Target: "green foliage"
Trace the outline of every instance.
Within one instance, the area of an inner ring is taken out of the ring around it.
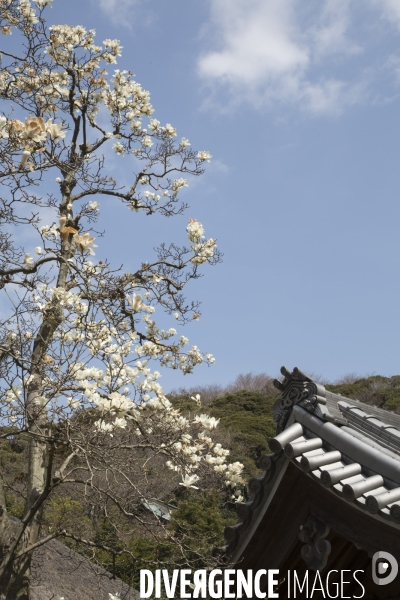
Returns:
[[[276,425],[273,419],[273,407],[276,397],[266,392],[240,390],[212,400],[205,409],[199,408],[194,400],[187,394],[170,397],[170,401],[185,414],[205,411],[212,416],[220,420],[220,430],[229,434],[229,444],[224,440],[223,445],[230,448],[232,460],[237,460],[243,463],[245,467],[245,476],[249,477],[257,474],[256,462],[261,455],[269,452],[268,445],[268,440],[276,434]]]
[[[6,492],[6,507],[8,512],[12,515],[20,519],[22,518],[24,511],[24,503],[22,500],[18,500],[16,496],[12,494]]]
[[[213,416],[219,419],[222,426],[232,434],[232,457],[245,463],[248,471],[252,474],[255,461],[263,454],[269,452],[268,445],[268,440],[275,435],[276,425],[273,419],[273,406],[275,398],[270,395],[252,391],[243,390],[214,400],[210,405],[210,411]]]
[[[80,535],[82,532],[87,530],[90,520],[83,512],[83,504],[70,496],[53,496],[47,505],[45,510],[44,525],[51,531],[55,531],[61,529],[70,529],[74,531],[76,535]]]
[[[2,471],[11,469],[14,470],[17,465],[22,467],[25,462],[24,454],[27,448],[27,443],[22,436],[12,434],[16,429],[12,427],[2,427],[0,430],[0,435],[9,434],[9,438],[0,438],[0,464]]]
[[[140,570],[146,568],[148,569],[157,568],[159,563],[174,564],[180,561],[176,555],[176,547],[167,539],[162,540],[149,537],[134,535],[129,542],[129,548],[136,558],[133,565],[129,572],[129,576],[135,588],[139,588],[139,580]],[[124,581],[127,581],[126,576]]]
[[[326,385],[325,387],[332,392],[340,394],[348,398],[359,400],[363,402],[389,410],[400,412],[400,376],[394,376],[389,378],[381,376],[373,376],[366,378],[361,378],[351,383],[346,383],[335,385]]]
[[[165,568],[165,564],[179,564],[180,557],[176,556],[176,548],[169,540],[154,536],[149,531],[147,535],[134,534],[129,537],[127,544],[123,544],[118,536],[122,533],[116,530],[111,524],[110,519],[102,518],[96,525],[95,542],[115,551],[116,555],[104,549],[97,549],[89,548],[83,545],[68,544],[89,559],[135,588],[139,588],[140,578],[140,569],[146,569]],[[125,546],[131,554],[124,552],[119,553]],[[121,529],[123,525],[121,521]]]
[[[1,427],[0,434],[9,434],[10,438],[0,438],[0,467],[3,480],[5,485],[6,507],[8,512],[12,515],[18,518],[22,518],[24,511],[24,494],[26,483],[26,456],[27,444],[23,437],[18,435],[13,435],[17,428],[11,427]]]
[[[176,396],[167,396],[175,408],[179,409],[183,414],[198,412],[199,408],[196,401],[192,400],[188,394]]]
[[[226,526],[236,522],[236,513],[227,508],[220,494],[213,492],[209,493],[195,492],[188,490],[183,498],[178,504],[177,510],[173,512],[173,518],[171,524],[171,529],[179,535],[184,536],[192,547],[196,547],[200,540],[210,548],[220,545],[224,543],[223,533]]]

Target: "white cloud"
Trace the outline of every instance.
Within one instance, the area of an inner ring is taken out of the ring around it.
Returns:
[[[113,24],[126,27],[130,29],[133,23],[138,20],[138,12],[144,0],[99,0],[95,3],[105,15],[110,19]],[[140,19],[141,25],[145,24],[143,18],[143,12],[140,10]],[[147,18],[152,18],[148,13]]]
[[[394,24],[400,29],[400,4],[399,0],[373,0],[374,4],[382,9],[382,16],[387,19]]]
[[[364,70],[358,70],[356,78],[345,76],[345,70],[338,67],[363,54],[363,46],[352,35],[354,0],[321,0],[305,3],[300,0],[210,0],[211,10],[210,24],[213,37],[211,44],[214,48],[203,53],[198,60],[198,73],[211,91],[207,103],[215,106],[218,94],[222,90],[229,91],[229,104],[224,100],[224,111],[245,102],[259,108],[279,103],[295,105],[314,113],[339,113],[346,107],[366,100],[368,82]],[[400,0],[393,0],[398,8],[400,20]],[[380,0],[389,6],[392,0]]]
[[[309,42],[313,48],[313,55],[315,60],[320,60],[330,55],[349,55],[360,54],[363,50],[361,46],[349,38],[348,31],[351,25],[351,3],[347,0],[327,0],[321,3],[321,9],[320,14],[315,15],[315,22],[311,24],[309,32]]]
[[[391,74],[394,78],[396,84],[399,85],[400,83],[400,56],[397,54],[392,54],[388,59],[385,65],[386,68]]]
[[[295,69],[303,69],[309,62],[308,49],[302,47],[300,41],[295,39],[292,22],[293,18],[292,0],[273,0],[269,2],[262,0],[212,0],[212,19],[219,32],[223,47],[219,51],[210,52],[199,59],[199,71],[204,76],[234,82],[239,80],[244,83],[256,83],[261,78],[273,78],[278,74],[291,72]]]

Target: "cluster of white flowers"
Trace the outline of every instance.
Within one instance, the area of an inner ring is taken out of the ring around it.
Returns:
[[[99,52],[100,48],[93,44],[95,31],[91,29],[88,33],[85,28],[81,26],[56,25],[49,28],[50,34],[50,45],[47,49],[48,55],[56,62],[60,64],[68,64],[71,59],[73,51],[80,46],[94,52]]]
[[[153,144],[152,140],[150,136],[144,135],[142,139],[142,146],[145,148],[149,148],[153,146]]]
[[[119,40],[104,39],[102,48],[94,43],[95,30],[87,30],[81,26],[55,25],[49,28],[49,45],[45,51],[51,60],[65,68],[56,70],[44,68],[40,71],[30,68],[19,71],[17,79],[4,70],[0,77],[0,89],[11,89],[31,92],[38,106],[45,112],[51,113],[57,110],[57,102],[70,100],[69,92],[73,70],[81,81],[86,76],[90,76],[90,92],[83,85],[73,99],[74,110],[79,111],[85,106],[85,112],[92,123],[104,102],[112,115],[120,119],[122,112],[131,123],[132,128],[141,130],[140,119],[144,116],[151,116],[153,110],[150,104],[149,93],[133,80],[130,72],[116,70],[110,84],[106,78],[107,72],[101,68],[101,63],[111,64],[116,63],[122,49]],[[35,24],[38,19],[28,0],[20,0],[19,8],[26,24]],[[19,20],[5,5],[5,22],[15,25]],[[49,124],[49,134],[56,140],[64,134],[59,127]],[[34,141],[38,143],[44,141],[42,128],[40,126]],[[175,135],[173,127],[168,124],[164,129],[165,135],[171,136]],[[41,9],[52,0],[37,0],[37,5]],[[89,53],[77,61],[78,49]],[[11,29],[8,25],[1,28],[3,34],[11,34]]]
[[[205,161],[209,163],[212,156],[209,152],[205,151],[199,151],[197,155],[197,157],[200,162],[204,162]]]
[[[154,144],[154,138],[172,139],[177,136],[176,128],[168,122],[163,127],[157,119],[150,118],[153,112],[149,93],[136,82],[129,71],[116,69],[110,78],[101,63],[116,63],[117,57],[121,56],[122,48],[118,39],[103,39],[103,46],[95,44],[95,31],[81,26],[55,25],[49,28],[49,44],[45,51],[51,61],[55,62],[59,68],[45,67],[39,70],[29,66],[18,71],[18,78],[6,71],[0,73],[0,89],[10,89],[17,93],[29,91],[43,115],[51,113],[51,118],[31,116],[23,123],[16,119],[6,122],[6,118],[0,116],[0,140],[9,138],[22,146],[20,168],[29,167],[32,171],[38,165],[29,161],[31,154],[42,149],[47,137],[54,143],[63,139],[69,126],[67,122],[53,123],[53,115],[60,103],[65,108],[67,103],[72,102],[73,113],[79,114],[83,109],[91,125],[96,125],[96,116],[102,105],[107,107],[112,118],[113,132],[103,133],[105,138],[117,137],[112,149],[122,157],[131,147],[131,140],[124,143],[121,127],[129,126],[141,147],[131,149],[135,155],[143,157]],[[177,195],[182,188],[187,186],[186,178],[178,178],[171,182],[163,192],[163,196]],[[22,16],[33,23],[38,20],[28,0],[20,0],[19,6]],[[128,206],[135,212],[145,207],[138,198],[132,199]],[[160,202],[160,195],[152,191],[147,191],[144,196],[147,201]],[[198,162],[209,162],[212,154],[201,150],[197,155]],[[196,260],[199,264],[206,261],[211,252],[209,245]],[[5,21],[13,25],[17,22],[5,5]],[[191,144],[184,136],[179,143],[179,149],[183,151]],[[71,97],[70,90],[74,80],[83,82]],[[35,0],[38,7],[42,9],[53,0]],[[86,143],[83,150],[89,160],[90,143]],[[147,129],[141,125],[144,116],[149,118]],[[80,250],[92,253],[92,249],[81,246]],[[48,232],[49,236],[54,235],[54,229]],[[149,180],[143,177],[141,183]],[[47,160],[42,154],[43,163]]]
[[[192,484],[196,483],[199,479],[199,475],[198,477],[196,474],[191,475],[186,474],[183,478],[182,482],[178,484],[181,485],[187,488],[200,489],[196,486]]]
[[[0,116],[0,138],[7,139],[10,137],[6,128],[7,121],[6,117],[2,116],[1,118]]]
[[[1,117],[0,122],[0,136],[5,139],[12,139],[13,142],[22,145],[26,145],[27,143],[34,142],[41,146],[45,141],[48,136],[56,141],[60,138],[64,138],[66,133],[62,130],[63,124],[54,124],[52,119],[48,119],[46,123],[42,117],[29,116],[25,120],[25,122],[15,119],[7,121],[5,117]]]
[[[194,219],[189,219],[189,223],[187,227],[187,229],[188,239],[193,242],[199,242],[204,236],[204,229],[201,223]]]
[[[179,191],[184,187],[188,187],[187,182],[187,180],[183,178],[178,178],[173,181],[172,187],[172,191],[174,195],[178,194]]]
[[[168,123],[165,127],[164,130],[167,137],[172,137],[176,136],[176,130],[172,125]]]
[[[98,246],[92,242],[96,239],[90,235],[89,232],[86,232],[82,235],[75,234],[72,239],[75,244],[82,254],[87,252],[91,255],[95,255],[93,248]]]
[[[22,387],[19,385],[13,385],[11,388],[6,391],[3,397],[4,401],[9,404],[13,403],[14,402],[19,401],[20,398],[22,393]]]
[[[213,417],[209,417],[209,416],[205,414],[200,414],[202,415],[197,415],[195,418],[195,423],[198,423],[203,429],[207,430],[211,430],[215,429],[218,425],[219,424],[219,420],[217,420]]]
[[[24,260],[23,261],[25,265],[29,268],[33,268],[34,264],[34,260],[32,256],[28,253],[27,252],[24,256]]]
[[[125,147],[119,142],[115,142],[112,147],[117,155],[124,155],[125,153]]]
[[[121,51],[123,47],[120,45],[120,41],[115,39],[114,40],[108,39],[107,39],[103,41],[104,47],[109,48],[113,57],[121,56]],[[108,61],[111,62],[117,62],[115,61]]]
[[[206,262],[213,257],[216,249],[216,241],[211,238],[202,242],[201,239],[204,238],[204,229],[201,223],[194,219],[190,219],[187,228],[188,239],[192,242],[194,242],[191,247],[195,254],[190,261],[194,264],[201,264]]]
[[[149,128],[151,131],[156,132],[160,131],[160,121],[159,121],[156,119],[150,119]]]
[[[82,314],[86,314],[88,307],[81,299],[79,294],[74,293],[70,291],[67,291],[63,288],[59,287],[55,288],[54,287],[49,289],[49,291],[52,295],[53,299],[56,299],[59,306],[68,308],[69,307],[73,307],[76,313],[80,315]]]
[[[177,439],[168,450],[169,459],[166,463],[168,468],[183,475],[181,485],[198,489],[193,485],[200,479],[196,472],[202,461],[211,466],[215,472],[223,474],[227,485],[234,488],[242,484],[241,473],[244,466],[239,463],[227,464],[229,450],[224,449],[220,443],[215,443],[208,433],[217,427],[219,421],[203,413],[192,419],[184,417],[179,412],[164,395],[160,386],[156,381],[160,374],[156,370],[153,374],[144,364],[138,362],[135,369],[123,364],[116,343],[114,347],[115,367],[108,366],[105,372],[95,367],[88,367],[81,363],[75,363],[70,366],[69,374],[84,392],[86,399],[100,412],[100,418],[94,422],[94,431],[104,435],[112,435],[118,429],[125,429],[129,422],[136,423],[136,435],[151,435],[154,431],[163,432],[166,439],[172,435]],[[134,383],[141,390],[143,395],[140,403],[128,397],[131,388],[125,385]],[[17,402],[21,394],[19,386],[9,390],[5,396],[10,404]],[[102,389],[114,381],[119,387],[125,386],[123,393],[115,391],[106,394]],[[69,395],[66,402],[70,409],[82,408],[82,401]],[[42,408],[48,407],[49,399],[43,394],[35,399],[35,403]],[[199,431],[195,439],[190,432],[193,427]],[[138,374],[144,376],[143,380],[137,381]],[[196,395],[196,400],[200,404],[200,396]],[[154,397],[148,396],[151,392],[155,393]]]
[[[111,87],[105,83],[104,88],[105,92],[104,101],[109,110],[112,115],[116,115],[124,111],[127,119],[130,119],[132,128],[137,130],[136,120],[144,116],[151,116],[153,109],[150,103],[150,97],[149,92],[143,90],[141,86],[131,78],[131,74],[127,71],[116,70],[112,79],[113,86]]]
[[[59,232],[55,224],[51,225],[53,226],[49,226],[45,225],[39,228],[39,230],[41,234],[45,239],[49,239],[53,237],[57,238],[59,234]]]
[[[161,433],[165,439],[175,438],[175,442],[169,447],[167,465],[172,470],[182,475],[182,486],[195,488],[199,477],[196,472],[202,462],[213,467],[214,471],[223,474],[228,485],[234,488],[241,484],[239,462],[233,467],[227,465],[228,450],[223,449],[221,444],[215,444],[210,434],[218,425],[218,420],[204,413],[190,419],[181,415],[165,396],[158,381],[160,373],[147,368],[147,359],[141,361],[134,359],[135,367],[125,361],[132,362],[132,352],[145,355],[148,359],[154,354],[165,352],[160,345],[149,340],[133,348],[137,336],[126,327],[126,334],[122,334],[102,320],[98,322],[74,317],[78,304],[82,302],[79,295],[71,291],[42,285],[39,291],[48,305],[55,302],[68,312],[59,334],[60,339],[66,344],[79,338],[91,349],[94,356],[101,351],[107,357],[105,370],[80,362],[72,362],[66,367],[65,378],[70,380],[75,391],[65,398],[65,410],[76,410],[90,405],[98,411],[100,417],[94,421],[94,431],[101,435],[114,435],[116,430],[127,428],[130,422],[138,435],[150,435],[154,432]],[[19,414],[23,415],[23,405],[19,406],[22,393],[22,386],[13,386],[4,394],[5,404],[9,406],[9,420],[14,423]],[[36,396],[33,403],[41,410],[51,410],[53,394],[49,391]],[[200,362],[204,358],[194,345],[188,352],[189,361]],[[162,339],[175,336],[177,332],[175,328],[158,332]],[[132,301],[139,311],[142,300],[137,293]],[[141,398],[139,402],[130,396],[133,389],[139,390]],[[48,377],[45,382],[50,390],[53,381]],[[200,396],[196,395],[195,400],[200,407],[201,401]],[[49,357],[47,361],[50,369],[54,361]],[[191,433],[197,430],[196,438]]]
[[[157,193],[151,192],[146,190],[143,194],[144,197],[149,200],[149,199],[154,201],[157,202],[160,200],[160,195],[156,194]]]
[[[51,5],[53,1],[54,0],[35,0],[36,3],[39,8],[43,8],[48,5]]]
[[[181,145],[182,149],[185,149],[186,147],[192,145],[189,142],[189,140],[183,137],[180,142],[180,147]]]
[[[202,243],[192,245],[192,249],[194,250],[196,254],[191,260],[192,263],[197,264],[201,264],[206,262],[212,258],[214,254],[216,247],[216,241],[211,238]]]
[[[31,6],[29,0],[19,0],[19,8],[21,12],[21,13],[28,23],[33,24],[34,24],[38,22],[38,18],[36,15],[35,11]]]
[[[67,225],[68,220],[67,215],[61,215],[58,228],[54,224],[51,226],[46,225],[41,227],[39,230],[43,238],[49,239],[53,236],[56,240],[60,234],[63,240],[66,240],[71,233],[72,237],[72,242],[81,253],[83,254],[87,252],[91,255],[95,255],[93,248],[98,247],[94,242],[94,237],[88,232],[84,232],[81,236],[75,228]],[[90,208],[95,211],[99,205],[97,202],[93,202]]]
[[[177,135],[175,126],[174,128],[170,123],[167,123],[163,128],[160,123],[161,122],[156,119],[151,119],[148,127],[151,131],[153,133],[161,133],[167,138],[171,138],[176,136]]]

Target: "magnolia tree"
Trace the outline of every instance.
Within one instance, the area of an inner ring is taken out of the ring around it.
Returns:
[[[81,539],[61,522],[43,537],[41,533],[44,510],[63,485],[80,491],[81,498],[92,506],[105,506],[111,515],[118,511],[128,523],[138,518],[136,507],[147,495],[145,485],[152,463],[165,465],[176,485],[198,488],[205,473],[221,473],[233,491],[240,482],[241,464],[227,462],[228,452],[211,439],[217,422],[199,410],[196,418],[185,418],[168,402],[158,381],[157,364],[190,373],[197,364],[214,362],[174,328],[157,327],[154,312],[159,308],[164,322],[179,327],[200,316],[196,302],[188,303],[182,293],[186,283],[199,277],[200,266],[219,262],[215,239],[205,238],[202,224],[189,218],[186,245],[160,245],[152,261],[139,264],[134,272],[114,268],[104,257],[107,242],[94,231],[103,196],[126,206],[128,217],[134,220],[137,214],[173,216],[182,213],[187,206],[179,200],[189,175],[200,176],[211,157],[207,151],[194,151],[186,138],[178,139],[176,129],[153,118],[149,93],[141,88],[130,72],[110,69],[122,52],[118,39],[95,43],[95,32],[79,26],[47,26],[42,14],[49,0],[37,0],[34,7],[26,0],[0,0],[1,33],[5,35],[1,58],[0,84],[1,224],[0,286],[2,294],[0,332],[1,399],[0,410],[1,437],[27,441],[28,451],[23,517],[18,522],[6,513],[7,486],[0,475],[0,598],[28,599],[32,550],[54,537],[64,535],[96,547],[96,541]],[[130,169],[129,184],[119,183],[106,171],[107,153],[124,156],[125,177]]]

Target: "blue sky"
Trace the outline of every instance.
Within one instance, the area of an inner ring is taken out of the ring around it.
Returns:
[[[54,0],[53,8],[47,11],[49,21],[96,28],[98,42],[106,38],[119,38],[124,48],[117,67],[131,70],[144,88],[150,91],[156,119],[173,124],[195,149],[211,151],[213,158],[205,175],[185,188],[185,198],[191,206],[186,215],[172,220],[146,218],[110,206],[103,208],[108,228],[108,258],[134,267],[152,257],[152,247],[163,241],[184,243],[188,216],[202,221],[207,235],[216,238],[225,258],[223,264],[204,270],[205,276],[188,290],[189,296],[202,301],[202,318],[182,332],[203,350],[215,354],[216,364],[184,378],[175,372],[162,374],[165,388],[213,383],[228,384],[240,373],[255,371],[276,376],[282,363],[333,380],[346,373],[393,375],[399,373],[400,311],[399,166],[400,4],[398,0],[177,0],[170,2],[149,0]],[[114,168],[125,176],[129,169],[126,156]]]

